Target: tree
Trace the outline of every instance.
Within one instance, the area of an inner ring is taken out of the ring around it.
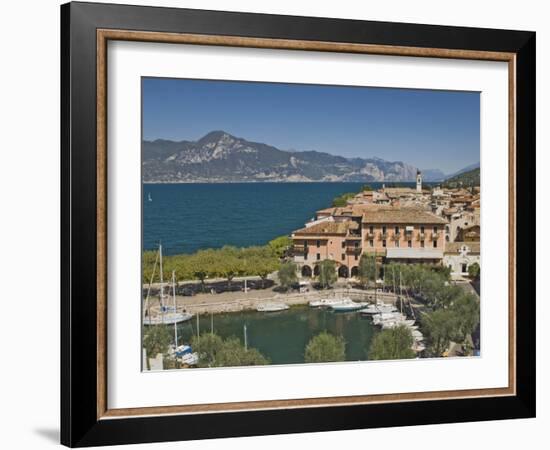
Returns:
[[[292,262],[286,262],[281,264],[278,273],[279,282],[284,289],[287,290],[295,283],[298,281],[296,264]]]
[[[368,184],[366,184],[361,187],[361,191],[373,191],[373,188]]]
[[[451,339],[456,328],[454,312],[448,309],[441,309],[425,314],[422,318],[422,329],[427,339],[430,353],[435,356],[441,356],[442,354],[449,346]]]
[[[260,353],[257,349],[251,348],[245,349],[238,338],[232,337],[225,339],[213,333],[206,333],[199,336],[193,336],[191,339],[191,345],[199,355],[198,367],[222,367],[241,366],[262,365],[269,364],[269,360]]]
[[[468,268],[468,273],[470,278],[478,280],[477,279],[479,278],[480,274],[480,267],[478,263],[472,263]]]
[[[369,281],[372,280],[376,283],[376,267],[375,256],[371,255],[363,254],[360,259],[358,269],[358,273],[359,279],[363,287],[368,287]]]
[[[305,349],[305,363],[330,362],[345,361],[345,342],[343,338],[334,336],[326,332],[322,332],[311,339],[308,343]]]
[[[374,360],[385,360],[406,359],[410,359],[416,356],[415,352],[411,348],[413,344],[413,338],[410,329],[403,325],[393,328],[384,330],[375,335],[371,343],[368,355],[369,359]]]
[[[169,346],[172,340],[172,334],[166,325],[156,325],[144,327],[143,336],[143,346],[146,351],[148,369],[149,367],[149,358],[155,358],[160,353],[165,355],[168,351]]]
[[[331,260],[324,260],[318,264],[319,269],[319,273],[318,277],[320,285],[324,289],[329,287],[337,281],[336,266],[335,261]]]
[[[459,297],[455,299],[449,309],[451,310],[454,315],[454,326],[452,334],[453,340],[454,340],[463,344],[467,342],[479,323],[480,313],[479,303],[474,295],[463,292]]]
[[[292,240],[289,236],[285,235],[276,238],[268,242],[268,247],[272,252],[275,257],[282,258],[285,254],[285,253],[292,244]]]
[[[277,260],[273,258],[266,258],[254,257],[246,261],[247,266],[250,265],[250,273],[252,271],[260,277],[262,281],[262,289],[265,284],[265,280],[267,279],[268,275],[277,270],[279,264]]]
[[[191,260],[191,264],[193,268],[193,274],[195,278],[200,280],[203,292],[205,289],[205,279],[211,276],[217,275],[214,268],[218,258],[216,250],[210,249],[206,250],[200,250],[192,256]]]
[[[347,205],[347,201],[352,198],[357,194],[354,193],[345,193],[333,199],[332,204],[333,207],[342,207]]]
[[[217,251],[217,256],[215,266],[215,272],[222,277],[227,279],[228,288],[229,287],[233,278],[243,272],[244,263],[242,259],[239,258],[239,251],[236,247],[224,246],[222,249]]]

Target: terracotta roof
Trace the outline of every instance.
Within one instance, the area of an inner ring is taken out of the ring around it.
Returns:
[[[480,242],[447,242],[445,246],[445,253],[454,253],[459,254],[460,250],[464,245],[470,249],[470,253],[476,254],[480,254]]]
[[[328,234],[326,235],[340,234],[345,235],[349,229],[357,228],[357,224],[351,220],[344,222],[324,222],[305,228],[300,229],[295,231],[294,234],[299,235],[317,235]]]
[[[388,207],[384,208],[379,208],[364,212],[362,218],[362,223],[404,224],[444,224],[448,223],[445,219],[427,211],[416,208],[399,208]]]

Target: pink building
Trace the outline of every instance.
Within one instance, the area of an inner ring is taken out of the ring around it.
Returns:
[[[347,207],[319,210],[316,222],[292,233],[294,261],[298,264],[302,276],[308,277],[317,274],[316,264],[326,259],[335,260],[339,277],[356,276],[361,255],[366,254],[376,255],[380,263],[395,262],[441,264],[445,245],[445,226],[448,222],[443,218],[422,209],[374,205],[352,205]]]

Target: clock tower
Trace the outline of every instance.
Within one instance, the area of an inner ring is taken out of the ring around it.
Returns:
[[[416,189],[417,193],[421,193],[422,191],[422,176],[420,171],[418,170],[417,169],[416,182]]]

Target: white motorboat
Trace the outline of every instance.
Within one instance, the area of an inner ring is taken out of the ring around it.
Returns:
[[[189,366],[193,366],[199,363],[199,357],[197,353],[196,352],[194,353],[188,353],[179,358],[182,363]]]
[[[413,330],[411,333],[413,337],[413,339],[418,340],[423,340],[423,335],[420,331],[416,330]]]
[[[266,304],[261,304],[256,307],[257,312],[275,312],[279,311],[288,310],[289,306],[283,303],[264,303]]]
[[[384,303],[381,303],[377,304],[371,304],[364,308],[359,311],[363,315],[372,315],[382,313],[388,313],[397,311],[397,307],[396,309],[393,305],[382,304]]]
[[[153,316],[145,316],[143,320],[143,325],[171,325],[183,322],[190,320],[193,316],[192,314],[185,312],[170,312],[166,313]]]
[[[326,298],[318,300],[313,300],[309,302],[309,306],[312,307],[330,307],[333,305],[338,304],[342,302],[342,299],[330,298]]]
[[[411,349],[416,352],[421,352],[425,350],[426,349],[425,345],[417,341],[415,341],[412,346]]]
[[[402,320],[396,319],[398,320],[393,320],[383,321],[381,324],[382,328],[385,329],[391,328],[395,328],[399,326],[404,326],[409,327],[414,324],[414,320]]]
[[[359,302],[355,302],[348,298],[344,298],[339,302],[331,305],[332,310],[336,312],[343,312],[356,311],[361,309],[365,307],[366,303]]]
[[[374,315],[373,316],[373,323],[376,325],[380,325],[385,322],[389,322],[402,321],[406,320],[406,316],[405,316],[399,312],[391,312],[387,313],[381,313]]]

